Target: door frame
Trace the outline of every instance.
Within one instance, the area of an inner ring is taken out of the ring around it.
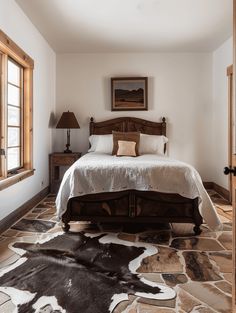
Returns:
[[[232,134],[233,130],[233,124],[234,118],[233,113],[234,115],[233,104],[233,64],[227,67],[228,89],[228,165],[231,169],[232,165],[232,161],[233,145],[233,138]],[[229,199],[228,199],[231,204],[232,202],[232,175],[228,175],[228,179]]]
[[[236,267],[235,269],[236,263],[236,249],[235,245],[236,241],[236,224],[235,203],[235,195],[233,195],[233,204],[232,202],[233,208],[233,242],[232,253],[233,261],[232,282],[232,312],[236,313],[236,277],[235,279],[236,271]],[[233,0],[233,73],[235,73],[236,63],[236,0]],[[233,86],[232,90],[233,94],[233,106],[235,109],[236,99],[236,82],[235,75],[233,75]]]

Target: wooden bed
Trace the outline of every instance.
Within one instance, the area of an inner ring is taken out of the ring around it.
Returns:
[[[202,223],[202,218],[198,209],[198,198],[190,199],[183,197],[178,194],[161,193],[152,191],[124,190],[126,191],[90,194],[72,198],[67,202],[67,211],[62,215],[63,230],[67,232],[70,228],[69,221],[91,221],[96,223],[101,222],[117,222],[122,223],[126,222],[135,223],[194,223],[193,231],[197,234],[201,233],[200,226]],[[110,134],[113,130],[125,132],[130,131],[140,131],[141,133],[153,135],[166,135],[166,122],[165,118],[159,123],[131,117],[122,117],[101,122],[95,122],[92,117],[90,121],[90,135],[95,134]]]

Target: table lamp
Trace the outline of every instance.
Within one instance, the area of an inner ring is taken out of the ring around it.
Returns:
[[[79,124],[73,112],[69,112],[63,112],[61,117],[57,124],[56,128],[65,129],[67,129],[67,139],[66,150],[64,150],[64,153],[71,153],[73,152],[69,149],[70,145],[70,129],[80,128]]]

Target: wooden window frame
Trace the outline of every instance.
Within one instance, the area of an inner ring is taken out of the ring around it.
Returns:
[[[22,154],[23,160],[22,167],[18,170],[16,174],[9,174],[7,171],[6,160],[6,156],[0,154],[0,190],[4,189],[34,174],[33,163],[33,77],[34,61],[15,43],[2,31],[0,29],[0,72],[1,76],[0,83],[1,92],[0,105],[0,118],[1,122],[0,137],[0,148],[6,150],[6,146],[7,140],[6,135],[6,124],[7,122],[6,117],[7,81],[7,62],[8,57],[23,67],[23,96],[24,100],[23,111],[23,130],[22,135],[23,145],[24,145]]]

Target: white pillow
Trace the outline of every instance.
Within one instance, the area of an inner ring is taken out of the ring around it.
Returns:
[[[140,138],[139,151],[140,155],[143,154],[156,154],[163,155],[165,154],[164,149],[165,145],[168,141],[168,138],[162,135],[149,135],[140,133]]]
[[[109,134],[105,135],[92,135],[89,137],[89,141],[91,146],[88,151],[89,152],[95,152],[112,154],[113,146],[113,136],[112,134]]]

